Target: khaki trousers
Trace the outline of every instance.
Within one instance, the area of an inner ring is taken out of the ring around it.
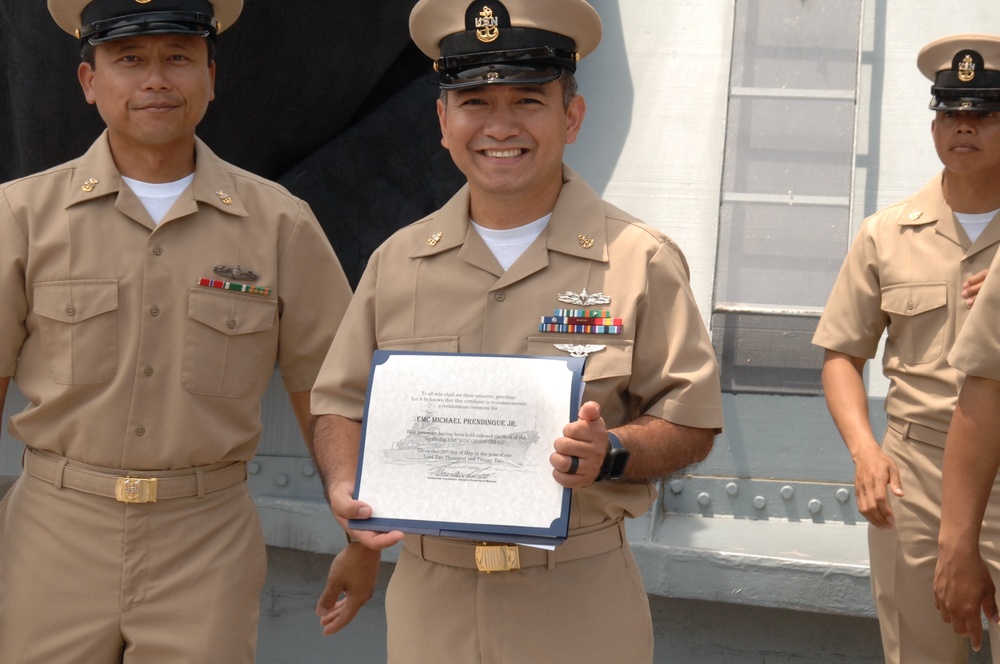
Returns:
[[[116,663],[169,664],[246,664],[253,663],[258,619],[259,596],[266,571],[265,550],[257,512],[244,482],[200,497],[177,498],[142,504],[130,504],[50,484],[24,472],[0,505],[0,662],[24,664],[111,664]]]
[[[421,559],[403,548],[387,590],[388,658],[389,664],[567,664],[652,663],[653,637],[648,600],[634,559],[626,541],[623,547],[598,555],[556,564],[551,569],[543,565],[505,572],[486,573]]]
[[[904,494],[901,498],[889,495],[895,519],[894,529],[882,531],[869,525],[869,541],[872,585],[887,664],[965,664],[968,660],[968,640],[955,634],[951,625],[943,622],[934,604],[933,577],[937,559],[937,541],[940,524],[940,516],[943,448],[908,438],[892,428],[888,428],[881,448],[898,466]],[[1000,542],[1000,483],[996,483],[984,521],[982,551],[996,584],[1000,588],[1000,558],[997,547]],[[994,664],[1000,664],[1000,629],[991,623],[989,631]]]

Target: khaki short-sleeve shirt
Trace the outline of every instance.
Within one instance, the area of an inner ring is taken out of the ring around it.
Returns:
[[[988,277],[982,287],[963,327],[948,357],[950,363],[957,369],[969,375],[1000,381],[1000,278],[994,276],[1000,267],[1000,257],[995,257]]]
[[[946,433],[955,406],[961,374],[948,364],[948,353],[969,313],[959,293],[966,279],[989,266],[1000,241],[1000,222],[994,218],[973,244],[944,200],[940,175],[928,182],[916,195],[866,218],[847,255],[813,338],[813,344],[861,358],[873,358],[884,330],[887,334],[882,368],[891,385],[884,405],[889,415]]]
[[[584,374],[584,400],[598,401],[609,429],[646,414],[686,426],[722,429],[721,390],[714,352],[689,287],[687,265],[678,247],[662,234],[601,200],[579,176],[566,168],[565,183],[547,228],[505,273],[469,220],[469,192],[465,187],[439,211],[397,232],[373,254],[314,388],[312,412],[361,420],[372,354],[375,349],[526,355],[562,355],[554,344],[600,344],[605,348],[588,356]],[[651,484],[602,483],[574,492],[570,527],[575,528],[647,511],[656,494]],[[610,296],[610,303],[597,307],[622,320],[622,334],[579,334],[539,331],[542,316],[552,316],[556,309],[581,308],[559,301],[559,293],[584,291]]]
[[[277,362],[289,391],[309,391],[348,302],[351,290],[335,255],[309,207],[280,186],[223,162],[198,140],[194,180],[158,226],[153,223],[137,196],[123,183],[112,158],[105,134],[83,157],[0,187],[0,375],[11,376],[31,405],[10,419],[10,432],[31,447],[102,467],[142,470],[171,469],[252,458],[261,432],[259,402]],[[204,284],[203,279],[233,284],[240,290]],[[260,276],[248,281],[246,271]]]

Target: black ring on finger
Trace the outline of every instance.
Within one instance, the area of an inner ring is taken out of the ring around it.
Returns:
[[[571,474],[571,475],[576,473],[578,469],[580,459],[576,456],[570,456],[571,462],[570,466],[566,474]]]

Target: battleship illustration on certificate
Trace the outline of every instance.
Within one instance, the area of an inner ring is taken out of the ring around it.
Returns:
[[[429,479],[493,482],[497,472],[506,470],[523,471],[531,462],[526,458],[530,447],[540,440],[538,429],[503,430],[517,426],[513,420],[493,419],[482,417],[444,417],[436,415],[434,409],[429,407],[424,413],[415,416],[405,435],[383,451],[387,462],[426,466]],[[457,426],[474,426],[476,431],[453,430]]]

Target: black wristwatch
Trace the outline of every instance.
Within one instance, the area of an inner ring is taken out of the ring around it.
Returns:
[[[618,436],[608,431],[608,448],[606,454],[596,481],[611,480],[619,480],[623,476],[629,457],[629,450],[622,445]]]

